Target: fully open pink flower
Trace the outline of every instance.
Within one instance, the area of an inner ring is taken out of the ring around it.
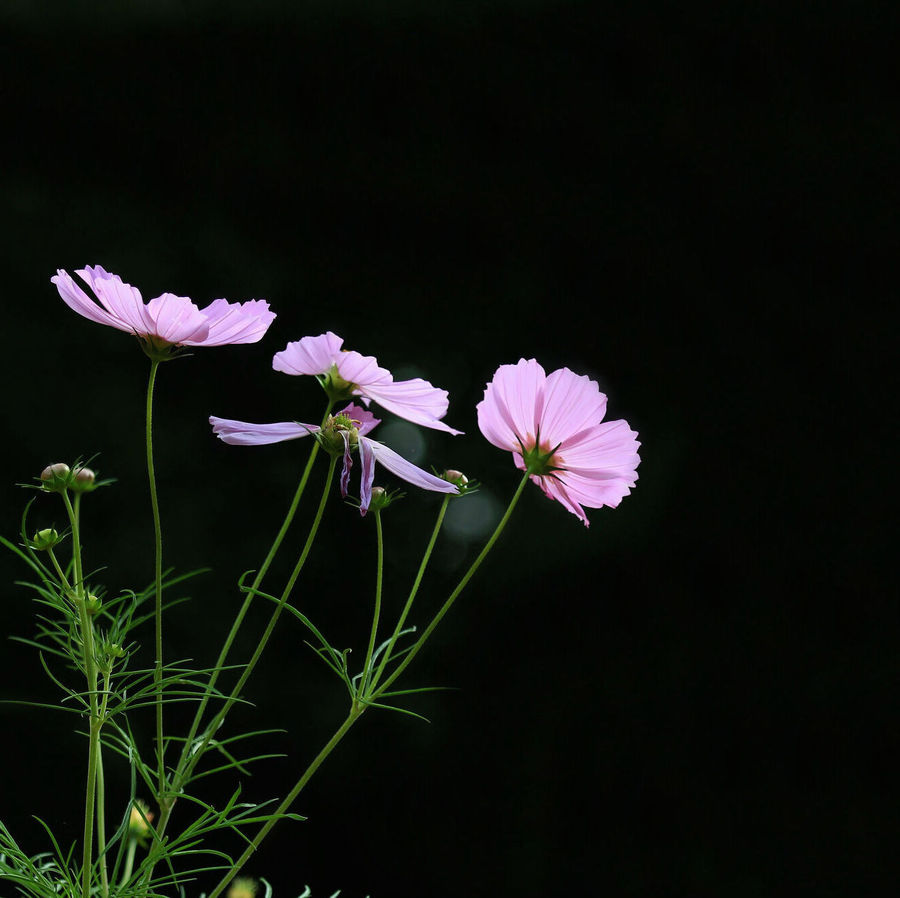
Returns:
[[[419,468],[382,443],[370,439],[367,435],[380,421],[370,412],[352,403],[326,423],[326,432],[343,441],[343,465],[341,477],[341,492],[345,498],[348,493],[349,478],[352,465],[352,448],[358,448],[361,461],[360,510],[364,516],[370,505],[374,478],[374,465],[376,461],[400,478],[423,489],[446,493],[457,493],[458,489],[455,485]],[[321,426],[296,422],[284,422],[268,424],[256,424],[211,416],[209,420],[217,437],[231,445],[262,445],[301,438],[321,431]]]
[[[284,350],[275,354],[273,360],[273,369],[292,375],[313,375],[319,377],[331,394],[347,397],[357,396],[367,405],[372,399],[387,410],[414,423],[456,435],[462,433],[441,422],[448,409],[448,393],[419,378],[395,382],[390,372],[378,366],[376,358],[362,355],[355,351],[342,350],[343,339],[331,332],[289,343]]]
[[[138,289],[122,281],[119,276],[109,273],[99,266],[88,266],[76,272],[90,288],[99,303],[92,300],[68,273],[60,268],[52,279],[65,303],[84,317],[151,341],[156,344],[209,347],[231,344],[253,343],[260,340],[276,316],[270,311],[267,301],[253,300],[242,303],[231,303],[219,298],[203,309],[199,309],[189,298],[164,293],[145,304]]]
[[[486,388],[484,400],[477,405],[479,428],[492,445],[511,451],[518,467],[532,472],[532,480],[538,484],[547,496],[560,502],[588,526],[589,522],[583,508],[615,507],[636,483],[639,461],[637,435],[623,419],[602,423],[606,410],[606,398],[595,381],[564,368],[547,375],[537,361],[521,359],[516,365],[501,365]]]

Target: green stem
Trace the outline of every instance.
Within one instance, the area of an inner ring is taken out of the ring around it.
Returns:
[[[178,779],[191,753],[191,746],[195,738],[213,690],[239,630],[258,589],[270,566],[293,520],[319,450],[319,443],[315,441],[287,514],[275,539],[253,582],[233,623],[231,629],[219,654],[206,691],[197,709],[187,737],[184,742],[174,778]],[[323,419],[323,426],[328,417],[334,403],[330,400]],[[165,822],[168,818],[163,811],[159,829],[164,830]]]
[[[217,898],[240,871],[281,816],[287,812],[299,794],[320,766],[342,739],[365,710],[365,706],[360,706],[352,709],[347,718],[307,768],[296,784],[262,827],[238,860],[229,870],[207,898]]]
[[[137,837],[128,835],[128,844],[123,873],[119,885],[122,889],[131,878],[137,845]]]
[[[271,616],[263,635],[237,683],[223,706],[211,721],[199,746],[192,754],[183,775],[182,781],[187,779],[200,759],[213,736],[218,730],[232,706],[236,703],[244,686],[252,673],[270,638],[279,617],[302,570],[310,551],[320,525],[329,494],[338,457],[332,457],[316,514],[305,544],[298,560]]]
[[[157,370],[161,361],[157,359],[151,359],[151,363],[146,400],[146,457],[154,528],[155,546],[155,642],[156,662],[154,672],[154,680],[156,695],[156,734],[158,765],[158,779],[159,801],[161,806],[165,800],[165,778],[162,677],[163,660],[162,639],[162,536],[154,464],[152,428],[153,395]]]
[[[526,471],[506,511],[486,544],[424,632],[404,659],[385,681],[373,698],[377,698],[398,678],[415,657],[478,569],[504,529],[531,475]]]
[[[97,843],[98,856],[100,860],[101,886],[101,893],[104,898],[108,898],[109,892],[109,884],[106,851],[105,818],[105,784],[102,757],[98,747],[96,778],[96,809]]]
[[[357,694],[364,699],[366,695],[371,673],[370,669],[380,616],[383,578],[383,537],[381,517],[380,511],[375,511],[377,542],[377,565],[375,599],[374,611],[369,641],[359,690]]]
[[[444,519],[451,496],[446,494],[443,501],[428,544],[409,595],[386,650],[383,655],[380,665],[373,678],[370,688],[374,689],[381,677],[412,606],[418,591]]]
[[[75,600],[78,608],[83,650],[83,658],[88,689],[89,719],[89,748],[83,833],[82,898],[90,898],[91,886],[95,805],[95,791],[100,750],[100,721],[97,702],[97,676],[92,625],[86,602],[86,595],[83,582],[79,515],[81,493],[76,494],[74,508],[66,490],[61,493],[69,517],[73,539],[73,562],[75,578]]]
[[[47,550],[47,553],[56,572],[60,579],[61,585],[70,593],[75,593],[71,586],[54,553],[52,547]]]

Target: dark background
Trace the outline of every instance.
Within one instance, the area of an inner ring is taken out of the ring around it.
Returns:
[[[532,487],[496,550],[408,676],[407,684],[459,686],[412,703],[433,722],[367,714],[294,806],[309,822],[279,826],[245,872],[270,879],[277,894],[387,898],[506,895],[875,895],[891,893],[897,800],[886,779],[896,760],[897,614],[895,581],[884,577],[890,504],[882,473],[894,427],[888,414],[882,309],[895,297],[898,126],[888,66],[899,20],[895,3],[398,3],[4,4],[0,61],[4,245],[0,524],[13,538],[26,494],[15,487],[52,461],[100,452],[97,467],[120,482],[86,501],[85,550],[113,592],[152,579],[152,539],[141,452],[146,361],[130,337],[75,316],[48,282],[55,269],[101,263],[152,296],[168,290],[196,300],[266,298],[280,317],[260,345],[207,350],[161,369],[157,407],[158,463],[168,565],[212,567],[168,621],[169,655],[211,664],[239,600],[233,581],[263,558],[306,455],[302,443],[241,450],[213,440],[205,416],[316,421],[323,405],[315,382],[272,372],[269,358],[289,340],[331,329],[402,377],[420,374],[451,392],[450,422],[465,438],[423,431],[421,463],[458,467],[486,484],[471,519],[490,522],[518,482],[509,458],[480,439],[473,409],[497,365],[525,357],[591,374],[643,440],[639,485],[617,510],[590,511],[590,530]],[[256,703],[234,722],[289,730],[271,743],[288,758],[263,764],[242,786],[254,799],[281,795],[343,717],[343,695],[285,619],[247,694]],[[67,717],[6,705],[0,814],[29,852],[46,848],[34,814],[54,822],[64,844],[80,838],[83,741]],[[339,643],[363,652],[374,567],[373,524],[334,499],[296,601]],[[386,605],[397,610],[438,503],[417,492],[387,514]],[[462,519],[441,544],[414,617],[421,625],[478,550]],[[3,697],[51,700],[55,694],[31,649],[8,641],[3,650]],[[8,585],[0,608],[3,634],[31,635],[29,593]],[[257,607],[240,648],[246,657],[266,617]],[[62,520],[48,496],[35,507],[35,524]],[[26,571],[7,555],[0,568],[6,583]],[[204,794],[221,803],[231,781],[224,777]],[[286,551],[268,583],[284,577],[292,561]],[[408,432],[381,431],[407,449]]]

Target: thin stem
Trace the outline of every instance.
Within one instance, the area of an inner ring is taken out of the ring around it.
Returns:
[[[101,885],[101,893],[104,898],[108,898],[109,892],[109,883],[106,853],[105,806],[105,785],[102,752],[102,745],[98,744],[97,757],[96,802],[97,850],[100,861]],[[111,668],[104,672],[103,696],[99,712],[99,726],[105,721],[110,691]],[[98,742],[99,744],[99,728],[98,729]]]
[[[347,718],[307,768],[299,780],[253,839],[239,859],[229,870],[210,894],[208,898],[217,898],[240,871],[281,816],[287,812],[299,794],[320,766],[342,739],[365,710],[365,706],[360,706],[352,709]]]
[[[293,520],[319,450],[319,443],[315,441],[287,514],[275,539],[267,555],[255,577],[219,654],[206,691],[197,709],[187,737],[184,742],[176,769],[175,778],[178,779],[191,752],[191,746],[195,738],[213,690],[251,603],[277,552]],[[323,426],[333,406],[333,401],[329,401],[323,420]],[[164,827],[163,819],[160,820],[160,828]]]
[[[418,591],[444,519],[451,496],[446,494],[443,501],[434,527],[409,595],[382,659],[373,679],[370,688],[374,689],[381,677],[412,606]]]
[[[506,511],[486,544],[482,550],[426,629],[403,660],[385,681],[374,697],[378,698],[401,674],[412,661],[427,641],[429,637],[478,569],[504,529],[531,475],[526,471]]]
[[[119,885],[122,889],[131,878],[137,845],[137,836],[128,835],[128,844],[123,873]]]
[[[375,598],[373,617],[369,641],[358,695],[365,698],[371,673],[370,669],[380,616],[383,578],[383,535],[380,511],[375,511],[377,542],[377,564]]]
[[[156,663],[154,673],[154,681],[156,692],[156,734],[158,765],[158,779],[159,801],[161,806],[165,800],[165,763],[164,759],[165,747],[163,739],[163,699],[162,674],[163,660],[162,637],[162,536],[154,464],[152,433],[153,394],[157,370],[161,361],[157,359],[151,359],[151,363],[146,400],[146,453],[155,542],[155,641]]]
[[[89,714],[89,748],[84,817],[82,869],[82,898],[90,898],[93,846],[95,803],[95,790],[100,750],[100,724],[97,701],[97,671],[95,659],[92,622],[88,613],[82,573],[82,565],[79,515],[81,493],[76,494],[74,508],[66,490],[61,493],[68,514],[73,536],[73,564],[75,576],[75,599],[79,614],[83,653],[83,660],[88,689]]]
[[[251,658],[223,706],[215,716],[207,729],[200,745],[193,753],[182,778],[187,779],[201,757],[213,736],[218,730],[230,709],[236,702],[243,688],[253,671],[269,640],[279,617],[302,570],[310,551],[320,525],[329,494],[337,460],[332,456],[315,518],[300,556],[272,614],[265,630]]]
[[[47,553],[63,587],[70,592],[74,592],[51,547],[47,549]]]

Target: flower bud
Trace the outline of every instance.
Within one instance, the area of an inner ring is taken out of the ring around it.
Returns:
[[[31,542],[31,547],[37,551],[44,551],[53,548],[61,539],[57,531],[52,528],[45,528],[35,533]]]
[[[76,470],[71,486],[77,492],[86,492],[94,489],[96,475],[94,471],[86,467],[82,467]]]
[[[147,837],[150,833],[150,828],[149,823],[153,821],[154,815],[149,809],[149,804],[137,798],[132,806],[130,814],[128,827],[130,835],[140,841]]]
[[[121,659],[126,655],[126,651],[119,643],[112,642],[107,645],[107,651],[110,656],[117,659]]]
[[[94,594],[89,594],[85,601],[85,605],[87,614],[92,616],[98,613],[102,607],[102,600]]]
[[[358,447],[358,430],[353,421],[347,415],[339,414],[334,416],[330,416],[316,436],[323,449],[333,456],[341,457],[345,452],[346,448],[343,434],[347,434],[350,451]]]
[[[258,884],[256,880],[246,877],[241,877],[234,879],[225,897],[227,898],[255,898],[258,888]]]
[[[44,489],[49,491],[62,492],[67,488],[69,480],[70,472],[69,466],[64,463],[54,463],[46,467],[42,472],[40,476]]]
[[[447,469],[442,475],[442,479],[458,486],[463,486],[468,483],[468,479],[464,474],[457,470],[453,469]]]

